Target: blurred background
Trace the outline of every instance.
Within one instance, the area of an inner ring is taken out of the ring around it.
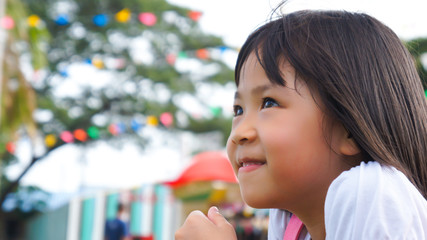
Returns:
[[[267,21],[279,0],[214,0],[48,0],[42,1],[20,0],[0,0],[0,157],[0,239],[103,240],[110,222],[120,219],[127,229],[127,239],[173,239],[174,232],[182,223],[188,213],[196,208],[206,212],[210,205],[217,205],[236,228],[239,239],[266,239],[268,210],[251,208],[242,203],[237,182],[225,153],[225,143],[231,128],[232,104],[235,89],[233,68],[241,45],[252,31]],[[341,9],[371,14],[393,29],[408,47],[413,56],[425,87],[427,82],[427,2],[423,0],[392,1],[378,0],[291,0],[281,11],[290,12],[301,9]]]

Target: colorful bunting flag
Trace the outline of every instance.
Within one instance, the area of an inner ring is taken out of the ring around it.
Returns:
[[[144,12],[139,14],[138,18],[142,24],[146,25],[147,26],[152,26],[156,24],[157,20],[157,18],[153,13],[149,12]]]
[[[220,107],[210,107],[210,110],[212,114],[216,117],[220,115],[222,112],[222,108]]]
[[[129,9],[127,8],[125,8],[120,11],[116,13],[115,17],[116,21],[120,22],[121,23],[125,23],[129,21],[131,16],[131,13]]]
[[[93,17],[93,22],[96,26],[103,27],[107,25],[109,21],[109,19],[107,15],[105,14],[98,14]]]
[[[5,16],[0,19],[0,27],[7,30],[13,29],[15,25],[15,23],[12,17],[8,16]]]
[[[73,132],[74,134],[74,138],[82,142],[85,142],[86,141],[88,136],[86,132],[82,129],[77,129]]]
[[[93,139],[98,139],[99,137],[99,129],[93,126],[88,128],[88,133],[89,137],[91,137]]]
[[[85,142],[90,138],[95,140],[100,138],[100,129],[94,126],[90,126],[86,131],[83,129],[77,129],[73,131],[64,131],[59,134],[59,139],[66,143],[72,143],[76,140],[80,142]],[[169,128],[173,125],[174,121],[174,117],[172,113],[168,112],[163,112],[165,113],[160,114],[159,118],[153,115],[147,116],[145,120],[146,124],[143,124],[140,120],[132,119],[130,123],[130,129],[135,132],[138,132],[144,125],[155,127],[159,125],[159,121],[165,127]],[[111,123],[107,128],[108,132],[113,136],[117,136],[126,132],[127,128],[125,123],[120,122],[118,123]],[[49,134],[44,137],[44,142],[47,148],[51,148],[55,146],[58,141],[58,137],[54,134]],[[11,142],[8,142],[5,147],[9,153],[14,154],[15,150],[15,144]],[[211,107],[211,110],[214,115],[218,114],[223,110],[219,107]],[[199,117],[194,115],[194,119]]]
[[[39,16],[35,15],[31,15],[27,18],[27,22],[30,27],[36,27],[40,24],[41,20]]]
[[[186,52],[182,51],[180,51],[178,55],[178,58],[187,58],[188,56]]]
[[[55,136],[56,135],[50,134],[46,136],[45,139],[45,143],[48,148],[52,148],[56,144],[57,140]]]
[[[126,129],[126,128],[125,124],[120,122],[121,123],[117,123],[116,126],[119,134],[125,133]]]
[[[6,145],[6,149],[10,154],[14,154],[15,152],[16,147],[14,143],[12,142],[8,142]]]
[[[198,57],[200,59],[205,60],[209,58],[209,54],[208,50],[203,48],[204,49],[200,49],[196,50],[196,57]]]
[[[210,49],[203,48],[194,50],[181,51],[177,54],[171,53],[165,56],[165,59],[167,63],[173,66],[178,58],[186,58],[194,56],[203,60],[210,58]],[[92,59],[85,59],[86,63],[90,64],[99,69],[107,67],[110,69],[123,69],[126,65],[125,60],[121,58],[115,59],[113,65],[111,60],[107,65],[106,60],[99,57]],[[154,26],[157,22],[157,16],[151,12],[143,12],[138,14],[138,18],[141,23],[147,26]],[[114,14],[114,17],[117,22],[126,23],[130,21],[132,14],[130,9],[125,8]],[[106,14],[100,14],[93,16],[92,21],[96,26],[103,27],[107,25],[110,17]],[[70,16],[67,14],[59,14],[52,19],[57,25],[61,26],[70,25]],[[9,16],[5,16],[0,19],[0,28],[7,29],[12,29],[15,25],[14,19]],[[27,19],[27,24],[31,27],[38,27],[42,21],[38,15],[32,14]],[[202,15],[200,11],[188,11],[188,17],[197,22]],[[60,72],[60,76],[67,77],[69,76],[66,70]],[[229,47],[222,46],[218,48],[222,53]]]
[[[69,19],[68,15],[64,14],[62,14],[58,15],[55,19],[55,23],[60,26],[64,26],[69,24]]]
[[[171,113],[167,112],[160,114],[160,121],[164,126],[169,127],[173,124],[173,117]]]
[[[154,116],[148,116],[146,120],[147,124],[148,125],[153,126],[157,126],[158,124],[158,119]]]
[[[102,61],[103,60],[97,57],[96,57],[94,58],[93,58],[91,62],[93,66],[94,66],[98,69],[100,69],[104,68],[104,62]]]
[[[198,11],[189,11],[188,13],[188,17],[194,21],[199,21],[199,20],[202,15],[202,13]]]
[[[60,139],[66,143],[70,143],[74,142],[74,138],[72,133],[69,131],[63,131],[60,135]]]
[[[59,139],[66,143],[72,143],[75,139],[81,142],[87,141],[89,137],[92,139],[98,139],[100,136],[100,131],[97,127],[91,126],[86,131],[83,129],[77,129],[73,131],[64,131],[59,134]],[[194,56],[202,60],[210,58],[210,49],[203,48],[194,50],[181,51],[177,53],[171,53],[164,57],[166,62],[171,65],[175,64],[177,58],[186,58]],[[159,121],[166,127],[172,126],[174,121],[172,113],[166,112],[160,115],[159,119],[153,115],[146,118],[146,125],[153,126],[158,126]],[[143,24],[147,26],[154,26],[157,22],[157,18],[155,14],[151,12],[143,12],[138,14],[138,20]],[[126,23],[130,21],[132,14],[129,8],[124,8],[115,14],[114,17],[117,22]],[[123,123],[118,123],[108,125],[108,131],[115,136],[125,132],[127,126]],[[109,23],[109,17],[106,13],[93,16],[92,21],[96,26],[103,27]],[[0,19],[0,28],[9,30],[15,28],[15,22],[13,18],[9,16],[5,16]],[[90,64],[99,69],[103,69],[107,63],[101,57],[97,56],[92,59],[88,58],[84,60],[85,63]],[[52,19],[57,25],[62,26],[70,24],[70,17],[66,14],[59,14]],[[27,24],[31,27],[39,27],[42,21],[38,15],[30,15],[27,19]],[[45,145],[49,148],[53,147],[57,144],[58,138],[53,134],[48,134],[45,138]],[[120,69],[124,68],[126,64],[125,59],[121,58],[113,59],[116,64],[108,64],[107,68]],[[139,131],[145,124],[133,119],[129,127],[135,132]],[[196,11],[189,11],[187,16],[194,21],[198,21],[203,13]],[[15,145],[9,142],[6,147],[8,152],[14,152]],[[59,71],[60,75],[68,78],[69,74],[66,68]],[[220,46],[221,53],[225,51],[228,47]]]
[[[69,74],[67,70],[60,70],[59,73],[62,77],[66,77],[65,78],[69,76]]]
[[[116,124],[110,124],[108,128],[108,130],[113,136],[117,136],[119,134],[119,130]]]
[[[138,130],[144,125],[142,124],[136,120],[132,120],[131,123],[131,127],[134,132],[138,132]]]
[[[168,54],[166,57],[166,61],[169,63],[167,64],[174,65],[176,60],[176,55],[174,54]]]

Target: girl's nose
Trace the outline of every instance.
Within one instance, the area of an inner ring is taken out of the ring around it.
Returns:
[[[257,135],[257,132],[254,126],[254,121],[250,119],[247,119],[243,120],[243,119],[235,126],[233,126],[230,136],[233,143],[238,144],[243,144],[251,142],[255,140]]]

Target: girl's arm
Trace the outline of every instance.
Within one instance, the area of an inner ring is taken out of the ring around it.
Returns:
[[[221,215],[216,207],[211,207],[208,212],[207,216],[200,211],[195,211],[191,212],[184,223],[182,227],[177,230],[175,234],[175,240],[216,240],[220,239],[227,240],[236,240],[237,238],[235,231],[231,224]]]

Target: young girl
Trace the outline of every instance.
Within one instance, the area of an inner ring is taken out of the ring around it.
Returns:
[[[242,195],[246,203],[255,208],[271,208],[270,215],[269,240],[284,239],[287,226],[298,227],[298,217],[306,227],[298,228],[292,239],[427,239],[427,106],[422,86],[411,56],[394,33],[380,22],[368,15],[338,11],[299,11],[270,22],[256,30],[246,41],[239,54],[236,66],[235,78],[237,89],[235,96],[233,128],[227,144],[228,155],[238,177]],[[210,209],[207,217],[198,211],[191,213],[184,224],[176,233],[176,239],[236,239],[233,229],[214,207]]]

